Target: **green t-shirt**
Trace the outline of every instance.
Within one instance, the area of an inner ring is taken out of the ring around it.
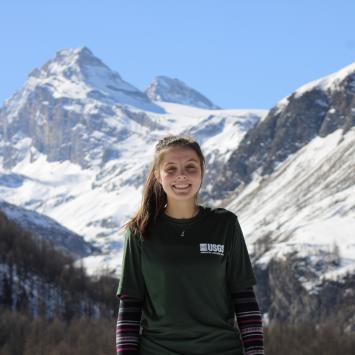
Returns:
[[[122,270],[117,295],[126,294],[143,300],[142,329],[140,336],[140,355],[243,355],[239,329],[234,327],[234,307],[231,294],[246,287],[256,285],[256,281],[243,234],[236,215],[232,212],[223,208],[201,206],[198,215],[188,219],[175,219],[162,212],[151,229],[148,238],[143,241],[129,232],[125,236]]]

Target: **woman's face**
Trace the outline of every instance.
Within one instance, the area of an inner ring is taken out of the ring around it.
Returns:
[[[167,195],[168,199],[179,200],[194,200],[201,186],[202,180],[202,174],[199,157],[193,149],[181,147],[170,147],[165,152],[159,170],[155,170],[154,174],[157,180],[161,183],[163,188]]]

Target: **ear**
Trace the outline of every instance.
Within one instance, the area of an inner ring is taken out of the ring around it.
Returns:
[[[154,170],[154,175],[156,179],[159,183],[161,183],[159,171],[158,170]]]

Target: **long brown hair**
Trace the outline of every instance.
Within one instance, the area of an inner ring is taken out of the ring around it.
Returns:
[[[203,178],[205,170],[205,159],[198,142],[191,135],[168,135],[158,141],[155,147],[155,152],[148,176],[144,185],[142,199],[140,207],[132,219],[121,227],[126,231],[130,230],[133,234],[143,239],[147,237],[149,228],[152,222],[156,220],[157,217],[164,208],[167,202],[167,196],[160,183],[155,179],[154,170],[158,170],[163,159],[165,151],[169,148],[174,147],[181,147],[193,149],[199,157],[202,176],[202,180]],[[195,201],[198,202],[198,192],[195,197]]]

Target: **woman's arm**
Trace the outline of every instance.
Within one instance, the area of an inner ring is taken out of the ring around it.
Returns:
[[[122,294],[120,299],[117,322],[116,327],[116,351],[118,355],[139,355],[139,338],[140,324],[142,312],[143,301],[125,294]]]
[[[252,287],[247,287],[245,289],[232,294],[233,301],[239,329],[241,333],[241,336],[245,352],[245,355],[264,355],[264,338],[261,315],[257,301]]]

